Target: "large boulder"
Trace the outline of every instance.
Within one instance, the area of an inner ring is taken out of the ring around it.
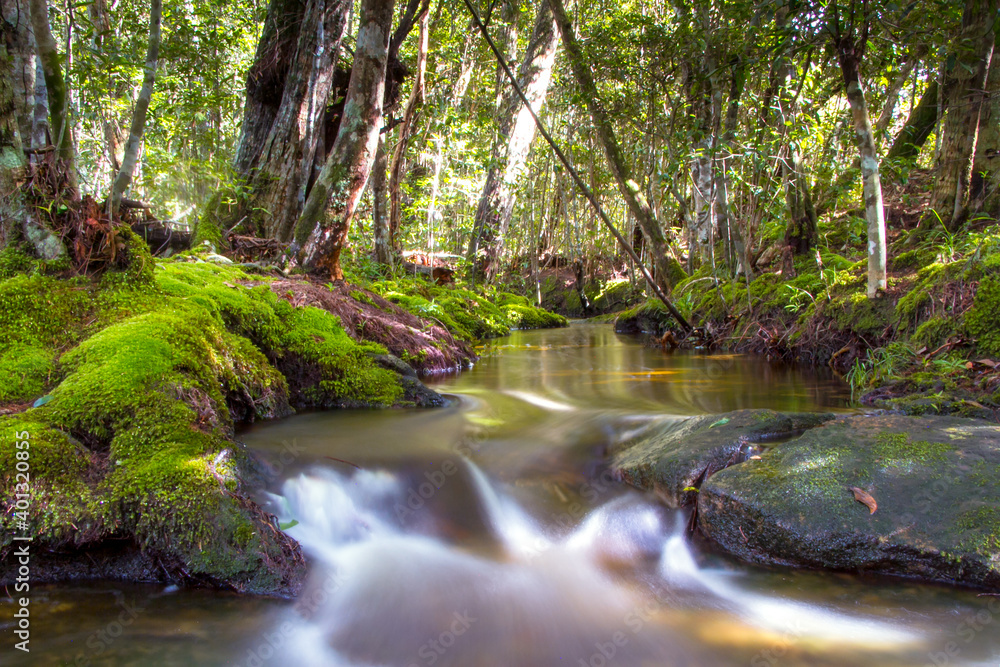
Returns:
[[[615,447],[612,453],[611,464],[612,473],[619,479],[639,488],[653,491],[671,508],[692,504],[696,499],[696,488],[718,471],[740,463],[760,452],[762,443],[773,442],[792,437],[834,418],[834,414],[789,414],[766,410],[741,410],[722,414],[702,416],[656,424]]]
[[[764,450],[760,456],[714,474],[701,485],[698,497],[698,525],[702,533],[727,552],[749,562],[910,576],[928,580],[968,584],[1000,590],[1000,427],[984,422],[950,417],[882,416],[847,416],[804,432],[800,437]]]

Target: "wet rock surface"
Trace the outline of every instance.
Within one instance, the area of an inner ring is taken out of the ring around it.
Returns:
[[[669,506],[674,508],[692,504],[696,501],[695,489],[715,473],[744,461],[761,452],[761,444],[791,437],[834,418],[834,414],[781,413],[770,410],[740,410],[722,414],[694,417],[655,425],[615,447],[611,461],[612,472],[619,479],[639,488],[652,490]]]
[[[720,549],[746,562],[900,576],[1000,590],[1000,428],[987,422],[956,417],[883,415],[784,415],[767,411],[741,411],[690,419],[648,430],[612,454],[611,466],[619,478],[641,488],[653,490],[672,508],[696,502],[698,530]]]

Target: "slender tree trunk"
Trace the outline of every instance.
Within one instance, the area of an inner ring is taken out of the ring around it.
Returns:
[[[237,173],[249,182],[251,195],[242,212],[249,218],[248,228],[281,241],[289,240],[315,176],[315,164],[322,159],[326,111],[334,85],[337,57],[345,30],[351,0],[306,0],[303,6],[294,0],[272,0],[254,64],[248,77],[245,117],[235,161]]]
[[[948,112],[943,126],[941,151],[930,205],[919,223],[920,229],[927,230],[941,223],[948,229],[954,230],[963,222],[966,212],[969,178],[980,114],[984,99],[984,89],[995,42],[993,28],[997,7],[997,0],[968,0],[963,18],[962,32],[956,42],[954,76],[957,82],[948,101]]]
[[[32,27],[35,37],[38,56],[42,66],[47,90],[51,129],[59,158],[72,196],[78,196],[74,145],[69,116],[69,92],[63,77],[58,49],[50,28],[48,13],[48,5],[46,0],[29,0]]]
[[[1000,215],[1000,56],[995,47],[989,70],[986,87],[987,98],[980,113],[978,135],[970,184],[970,211],[976,214],[985,214],[996,220]]]
[[[901,68],[886,94],[886,101],[874,126],[875,137],[881,142],[893,118],[894,111],[899,99],[899,94],[916,65],[920,63],[926,54],[928,49],[926,44],[921,43],[916,46],[913,52]]]
[[[734,64],[724,132],[721,138],[720,153],[717,159],[717,172],[716,205],[718,213],[719,228],[726,241],[727,263],[733,276],[738,275],[741,271],[750,279],[752,275],[743,235],[738,220],[732,216],[729,201],[729,162],[732,158],[732,146],[738,121],[738,114],[745,85],[746,65],[745,57],[741,57]]]
[[[500,109],[500,138],[495,145],[486,180],[476,211],[474,228],[468,254],[476,279],[484,276],[490,280],[496,273],[516,200],[516,184],[521,177],[536,133],[536,127],[529,111],[511,87]],[[559,40],[559,34],[547,4],[541,3],[538,8],[532,34],[519,71],[518,82],[535,112],[539,113],[547,95]]]
[[[393,0],[364,0],[361,9],[354,61],[338,135],[321,173],[311,191],[296,225],[293,248],[301,265],[308,270],[325,269],[333,281],[343,280],[340,258],[351,222],[364,189],[374,159],[380,132],[388,55],[394,4]]]
[[[677,262],[670,254],[670,250],[661,228],[625,161],[610,121],[602,105],[591,71],[591,67],[584,55],[561,0],[548,0],[561,35],[569,62],[591,116],[600,141],[606,154],[609,166],[628,207],[642,229],[650,248],[656,273],[656,278],[665,293],[669,292],[672,277],[681,270]]]
[[[146,123],[147,114],[155,83],[158,55],[161,38],[161,0],[151,0],[150,24],[143,84],[138,96],[133,114],[128,142],[125,151],[121,168],[114,181],[110,201],[110,212],[116,215],[122,199],[132,180]]]
[[[389,222],[389,205],[387,187],[388,158],[385,145],[386,139],[384,133],[380,135],[372,176],[373,220],[373,238],[375,259],[379,264],[392,265],[393,258]]]
[[[429,32],[429,4],[419,17],[419,36],[417,69],[408,101],[404,113],[400,129],[400,136],[392,155],[388,188],[389,196],[389,221],[388,232],[390,251],[394,254],[398,254],[400,247],[399,231],[402,219],[402,200],[401,187],[405,154],[415,126],[418,112],[424,101]]]
[[[874,299],[879,291],[886,288],[886,238],[883,203],[877,152],[859,71],[860,59],[852,39],[839,38],[837,48],[846,91],[852,114],[854,131],[861,161],[866,218],[868,229],[868,281],[867,296]]]

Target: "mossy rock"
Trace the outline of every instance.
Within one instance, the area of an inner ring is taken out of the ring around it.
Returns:
[[[614,325],[616,333],[634,334],[639,333],[650,333],[659,335],[668,330],[674,330],[677,326],[671,314],[660,299],[650,299],[645,302],[618,314],[614,321]]]
[[[794,436],[806,429],[815,427],[833,418],[833,414],[781,413],[770,410],[741,410],[722,414],[700,416],[653,426],[635,437],[615,447],[611,468],[616,477],[636,487],[653,491],[672,508],[694,503],[697,487],[714,473],[744,461],[750,456],[759,453],[761,443]]]
[[[299,546],[276,527],[271,518],[249,499],[258,478],[251,454],[234,440],[235,424],[286,416],[296,407],[390,407],[396,405],[440,405],[443,399],[387,359],[384,346],[351,339],[336,316],[315,306],[294,307],[257,281],[238,269],[187,257],[158,265],[153,283],[135,263],[115,277],[106,272],[97,284],[35,275],[14,277],[0,283],[0,329],[6,336],[0,349],[0,378],[19,378],[23,399],[52,387],[47,403],[22,415],[0,419],[0,500],[4,507],[0,555],[8,567],[16,501],[16,434],[30,432],[32,472],[38,503],[31,508],[30,531],[43,557],[33,564],[34,581],[95,577],[207,584],[255,593],[294,594],[305,572]],[[14,569],[0,569],[0,582],[10,582]]]
[[[977,291],[972,309],[965,314],[965,328],[968,334],[976,339],[978,352],[985,356],[1000,356],[1000,278],[988,277],[982,280]]]
[[[848,416],[809,430],[796,439],[767,448],[758,460],[749,460],[716,473],[702,485],[698,499],[698,527],[704,535],[727,552],[748,562],[895,575],[1000,589],[1000,427],[979,421],[948,417],[882,416]],[[853,487],[861,490],[875,500],[877,510],[856,499]]]

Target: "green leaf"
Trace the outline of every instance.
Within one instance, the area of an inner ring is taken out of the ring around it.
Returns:
[[[716,426],[719,426],[727,424],[730,420],[729,418],[723,418],[711,424],[709,428],[712,428]]]
[[[49,402],[53,399],[53,395],[46,395],[39,398],[34,402],[32,407],[35,408],[41,407]]]
[[[279,522],[279,528],[283,531],[287,530],[299,524],[297,520],[292,519],[291,521],[285,522]]]
[[[693,492],[698,493],[699,489],[695,487],[691,486],[689,486],[682,489],[682,492]]]

